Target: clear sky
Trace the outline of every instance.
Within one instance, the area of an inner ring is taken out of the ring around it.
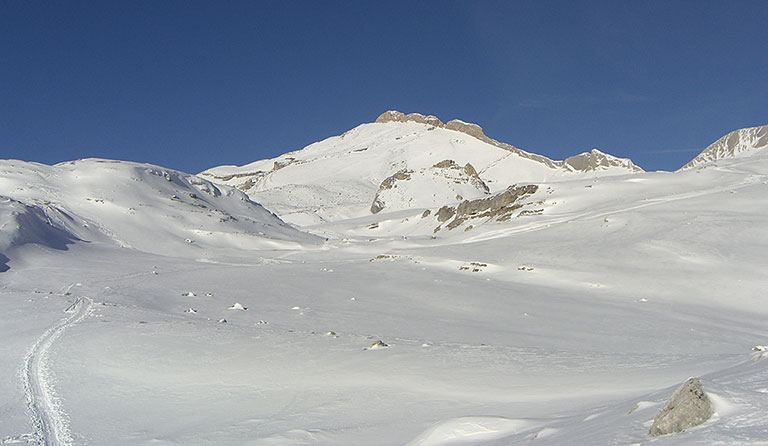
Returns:
[[[675,170],[716,139],[734,129],[768,123],[768,1],[756,1],[393,1],[93,1],[0,1],[0,156],[49,163],[85,157],[99,157],[149,162],[194,173],[220,164],[242,164],[294,150],[372,120],[387,109],[436,115],[444,121],[455,118],[480,124],[490,137],[557,159],[595,148],[630,159],[648,170]]]

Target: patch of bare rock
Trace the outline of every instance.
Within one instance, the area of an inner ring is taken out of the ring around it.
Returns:
[[[522,198],[535,193],[538,189],[538,185],[512,185],[502,192],[489,197],[472,200],[464,200],[456,206],[444,206],[437,210],[436,217],[439,223],[443,223],[450,221],[445,227],[450,230],[455,228],[472,219],[483,218],[494,219],[498,221],[506,221],[510,219],[516,210],[520,209],[523,205],[519,202]],[[531,213],[540,213],[540,210],[533,210],[521,215],[527,215]],[[437,226],[435,232],[439,231],[442,226]]]

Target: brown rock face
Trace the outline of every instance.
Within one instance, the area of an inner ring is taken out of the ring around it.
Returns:
[[[456,214],[455,208],[447,206],[443,206],[437,211],[436,216],[438,221],[442,223],[448,220]]]
[[[536,192],[539,187],[535,185],[527,185],[523,186],[511,186],[504,191],[491,197],[474,200],[466,200],[459,204],[457,208],[457,215],[462,216],[487,216],[492,217],[498,215],[503,212],[517,201],[521,196],[532,194]]]
[[[448,206],[444,206],[439,209],[436,214],[438,222],[443,223],[453,218],[453,220],[445,227],[450,230],[458,227],[466,221],[477,218],[494,218],[501,222],[509,219],[514,211],[522,207],[518,200],[539,190],[537,185],[529,185],[517,186],[515,185],[508,188],[503,192],[490,197],[473,200],[467,200],[463,201],[456,207]],[[533,213],[540,213],[539,209]]]
[[[483,129],[479,125],[471,123],[466,123],[462,121],[458,120],[452,120],[445,123],[445,128],[449,130],[455,130],[469,135],[481,140],[481,141],[488,142],[489,138],[484,134]]]
[[[375,122],[379,123],[394,122],[414,122],[431,125],[442,128],[444,125],[438,118],[432,115],[427,116],[417,113],[404,114],[398,111],[391,110],[380,115]]]

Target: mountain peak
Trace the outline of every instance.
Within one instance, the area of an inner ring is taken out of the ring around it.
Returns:
[[[564,161],[565,167],[577,171],[585,172],[590,171],[605,170],[613,167],[617,167],[625,169],[631,172],[643,172],[643,169],[636,165],[629,158],[619,158],[603,152],[596,148],[592,148],[590,152],[584,152],[580,154],[566,158]]]
[[[768,125],[741,129],[730,132],[710,145],[692,160],[678,170],[683,170],[699,166],[699,165],[716,161],[723,159],[734,158],[750,155],[756,151],[768,147]]]
[[[419,113],[411,113],[407,114],[394,110],[390,110],[383,113],[376,119],[375,123],[398,122],[414,122],[431,125],[442,128],[444,126],[443,122],[433,115],[426,116]]]

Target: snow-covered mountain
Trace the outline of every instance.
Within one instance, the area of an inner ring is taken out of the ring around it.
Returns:
[[[725,159],[747,157],[762,151],[768,146],[768,125],[741,129],[729,133],[713,143],[692,160],[681,168],[680,170],[688,169]]]
[[[717,444],[748,446],[764,443],[768,421],[768,340],[765,333],[768,256],[768,152],[762,149],[678,172],[640,172],[629,163],[595,151],[562,161],[550,160],[483,138],[474,126],[425,116],[392,114],[295,153],[242,168],[219,167],[207,176],[246,189],[281,212],[292,210],[297,221],[313,222],[309,209],[317,209],[327,221],[303,229],[327,237],[327,241],[290,227],[238,189],[158,166],[106,160],[83,160],[51,166],[8,160],[0,165],[0,445],[308,445],[347,446],[656,445],[685,446]],[[698,377],[711,406],[704,424],[665,437],[653,437],[651,425],[676,387],[690,377]]]
[[[221,166],[204,171],[200,175],[215,182],[237,187],[288,222],[303,226],[329,221],[334,222],[378,213],[421,208],[433,208],[499,193],[516,184],[558,181],[643,172],[628,159],[617,158],[595,150],[560,161],[531,153],[487,137],[480,126],[455,120],[443,124],[437,117],[387,111],[372,123],[361,125],[345,133],[273,159],[259,161],[243,166]]]
[[[14,160],[0,160],[0,252],[4,255],[13,248],[30,243],[61,249],[74,242],[102,241],[147,252],[204,256],[207,248],[242,248],[294,242],[317,243],[317,239],[293,228],[237,190],[227,186],[216,185],[199,177],[147,164],[95,159],[86,159],[50,166]]]

